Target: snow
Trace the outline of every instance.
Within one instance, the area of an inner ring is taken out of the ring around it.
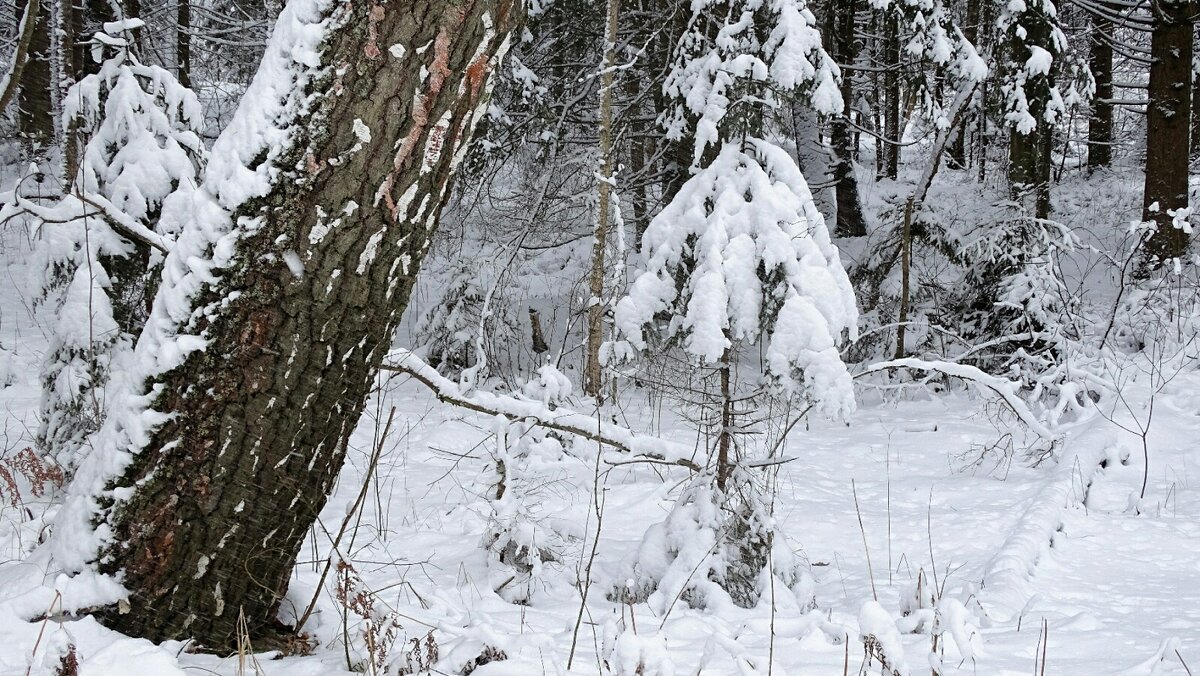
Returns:
[[[1185,372],[1160,401],[1150,493],[1160,512],[1127,513],[1128,495],[1141,484],[1140,455],[1131,454],[1137,440],[1094,417],[1066,430],[1064,456],[1050,467],[1029,468],[1015,462],[1006,478],[963,463],[962,454],[999,433],[983,412],[989,399],[961,390],[931,398],[863,396],[850,426],[816,419],[788,442],[786,452],[804,459],[781,466],[777,520],[811,566],[817,611],[776,595],[776,607],[695,609],[661,595],[660,605],[612,603],[604,598],[605,585],[624,582],[622,562],[642,546],[646,528],[667,518],[679,495],[673,486],[688,475],[682,468],[668,469],[665,483],[649,467],[604,465],[605,514],[587,617],[592,618],[581,629],[574,669],[564,671],[579,598],[573,582],[596,528],[590,504],[595,445],[539,448],[524,480],[531,490],[535,532],[562,538],[562,563],[546,562],[527,606],[512,605],[492,590],[491,561],[480,545],[489,529],[487,494],[495,479],[487,457],[456,457],[496,435],[490,417],[449,408],[411,380],[382,381],[381,406],[397,405],[399,429],[409,429],[401,446],[385,455],[377,481],[388,500],[380,514],[368,509],[356,555],[362,574],[373,590],[398,585],[385,597],[404,627],[395,655],[431,631],[442,650],[438,670],[455,673],[487,644],[503,649],[508,659],[479,667],[474,673],[597,673],[597,660],[607,660],[614,672],[640,661],[646,673],[726,674],[765,668],[774,627],[775,672],[801,676],[840,673],[847,648],[851,665],[863,661],[862,633],[897,639],[910,673],[924,673],[931,635],[895,631],[918,570],[937,571],[948,592],[933,607],[941,616],[945,675],[1028,673],[1042,618],[1050,625],[1050,673],[1187,675],[1175,651],[1194,668],[1200,592],[1186,577],[1200,557],[1200,498],[1189,478],[1200,470],[1190,442],[1199,434],[1200,375]],[[188,654],[180,643],[157,646],[120,636],[87,619],[51,623],[32,662],[41,621],[58,583],[65,607],[85,606],[120,593],[100,578],[47,578],[48,560],[16,550],[0,568],[0,633],[8,647],[0,659],[0,672],[50,675],[70,637],[85,673],[238,673],[238,658]],[[308,628],[324,645],[313,657],[257,658],[269,674],[346,674],[339,607],[326,595]],[[8,320],[0,339],[13,348],[18,382],[0,393],[7,406],[36,406],[36,382],[25,375],[31,355]],[[339,522],[360,486],[366,451],[351,450],[348,469],[322,517],[327,524]],[[51,514],[19,525],[0,520],[1,545],[16,547],[14,526],[30,544]],[[288,599],[301,607],[308,602],[318,574],[306,565],[299,567]],[[875,603],[849,483],[855,478],[879,599]],[[661,433],[691,447],[686,420],[671,415]],[[371,449],[375,419],[369,414],[355,434],[351,449]],[[353,656],[365,655],[360,623],[350,620]],[[631,425],[645,427],[649,411],[634,404],[627,408]],[[697,552],[706,542],[679,529],[672,537]],[[537,400],[522,405],[549,415],[571,415]],[[18,308],[14,290],[2,289],[0,309]],[[317,539],[318,560],[330,552],[328,541]]]

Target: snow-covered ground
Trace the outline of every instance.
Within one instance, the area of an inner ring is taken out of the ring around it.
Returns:
[[[1200,375],[1193,356],[1161,389],[1132,357],[1123,372],[1126,407],[1112,402],[1105,412],[1130,429],[1149,423],[1147,496],[1137,505],[1143,477],[1143,439],[1096,413],[1063,429],[1053,457],[1032,467],[1023,451],[1037,440],[986,397],[961,389],[938,395],[860,388],[858,411],[847,424],[815,419],[791,432],[775,486],[774,513],[793,550],[812,567],[814,605],[780,588],[755,608],[692,609],[682,600],[655,614],[647,604],[621,605],[605,598],[649,526],[664,519],[689,478],[685,469],[643,464],[597,466],[594,444],[541,444],[524,462],[518,482],[530,512],[518,519],[557,559],[534,571],[527,604],[513,603],[512,571],[486,550],[495,486],[496,421],[438,403],[422,386],[398,374],[384,380],[352,443],[348,466],[300,558],[283,617],[294,618],[318,597],[305,629],[319,642],[314,655],[277,658],[273,653],[226,657],[191,654],[181,642],[158,646],[112,633],[90,618],[63,611],[87,606],[95,585],[58,578],[37,543],[53,522],[52,494],[40,496],[18,475],[19,496],[0,483],[0,674],[52,674],[72,644],[83,674],[337,674],[368,670],[367,633],[398,663],[446,674],[837,674],[881,671],[864,665],[863,629],[876,635],[901,673],[929,673],[931,659],[939,660],[945,674],[1193,674],[1200,665]],[[6,259],[0,267],[0,387],[0,445],[8,458],[29,445],[37,423],[38,371],[46,340],[34,319],[24,259],[26,232],[12,226],[2,231]],[[316,593],[333,538],[362,489],[370,454],[380,443],[383,452],[361,510],[336,550],[353,568],[332,569]],[[646,430],[658,408],[637,391],[622,396],[623,423]],[[665,437],[691,445],[696,435],[668,406],[653,426]],[[371,626],[335,595],[339,584],[373,606]],[[935,646],[928,630],[908,632],[936,606],[944,631]],[[591,578],[586,605],[581,606],[578,580]],[[387,439],[379,440],[392,407],[396,412]],[[598,538],[595,495],[602,495]]]

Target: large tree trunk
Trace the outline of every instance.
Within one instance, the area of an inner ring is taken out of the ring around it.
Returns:
[[[855,98],[853,70],[843,68],[841,92],[844,104],[844,111],[833,119],[830,130],[834,159],[834,176],[836,183],[836,233],[841,236],[861,236],[867,234],[854,167],[854,157],[856,149],[850,123]],[[836,58],[839,64],[853,66],[858,58],[858,40],[855,34],[858,0],[840,0],[830,4],[829,10],[834,21],[833,39]]]
[[[1145,257],[1147,265],[1156,266],[1166,260],[1184,255],[1188,245],[1188,235],[1184,230],[1174,227],[1170,211],[1188,206],[1188,162],[1192,72],[1192,39],[1194,3],[1184,0],[1160,0],[1154,7],[1155,25],[1152,36],[1147,127],[1144,208],[1143,220],[1155,222],[1157,229],[1146,244]]]
[[[884,91],[881,98],[885,107],[884,116],[884,136],[882,168],[884,177],[895,180],[898,176],[898,170],[901,150],[902,132],[900,122],[900,111],[901,103],[899,75],[900,56],[899,24],[894,12],[887,11],[884,21],[884,44],[885,56]]]
[[[247,102],[215,146],[205,191],[215,202],[198,204],[195,220],[167,261],[163,288],[137,350],[149,378],[142,388],[153,414],[135,402],[111,416],[89,461],[113,476],[100,496],[92,547],[100,572],[121,575],[130,606],[108,611],[103,620],[117,630],[157,641],[191,636],[209,649],[231,649],[240,613],[253,634],[270,633],[299,549],[342,466],[345,448],[397,326],[449,190],[450,179],[485,103],[489,76],[524,10],[521,0],[410,0],[400,3],[294,1],[284,10]],[[65,531],[77,530],[88,515],[69,509]],[[68,566],[74,556],[65,542],[58,549]],[[319,39],[313,50],[293,43]],[[213,274],[193,272],[211,264]]]
[[[19,85],[17,122],[26,161],[42,159],[46,148],[53,140],[55,131],[53,111],[49,21],[50,11],[37,11],[34,17],[34,29],[28,47],[28,55],[22,71]],[[26,0],[17,0],[15,7],[18,22],[25,11]]]
[[[1010,126],[1009,167],[1009,183],[1011,196],[1018,201],[1037,218],[1046,219],[1050,215],[1051,146],[1053,138],[1053,124],[1045,120],[1049,99],[1049,91],[1053,86],[1059,60],[1056,56],[1050,75],[1029,75],[1029,82],[1024,85],[1028,99],[1028,113],[1036,122],[1034,128],[1024,133],[1014,125]],[[1045,14],[1041,7],[1023,13],[1019,25],[1024,31],[1014,31],[1007,49],[1011,68],[1023,68],[1033,46],[1040,46],[1045,49],[1052,45],[1053,18]]]
[[[1088,155],[1088,169],[1110,166],[1112,157],[1113,129],[1113,106],[1111,102],[1113,95],[1112,73],[1113,69],[1112,24],[1107,18],[1093,14],[1091,21],[1091,43],[1089,57],[1089,63],[1096,85],[1089,122]]]

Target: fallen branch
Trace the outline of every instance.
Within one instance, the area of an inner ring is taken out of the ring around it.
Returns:
[[[525,421],[544,428],[573,435],[608,446],[621,451],[651,459],[660,463],[677,465],[699,473],[703,468],[691,459],[693,448],[655,437],[640,436],[627,428],[615,424],[597,420],[593,417],[562,407],[551,409],[542,402],[487,392],[464,393],[458,385],[443,376],[409,350],[398,349],[390,352],[383,360],[382,369],[406,374],[432,391],[439,401],[487,415]]]
[[[1058,436],[1050,431],[1033,413],[1026,404],[1016,393],[1016,383],[987,373],[973,366],[945,361],[929,361],[913,358],[905,358],[876,363],[867,367],[860,375],[896,368],[904,368],[939,373],[971,382],[980,387],[993,391],[1027,427],[1039,436],[1049,441],[1057,440]]]

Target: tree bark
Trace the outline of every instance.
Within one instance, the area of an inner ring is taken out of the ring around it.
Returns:
[[[1193,71],[1191,110],[1192,116],[1190,150],[1191,163],[1195,164],[1200,163],[1200,68]],[[1197,33],[1196,39],[1193,43],[1193,56],[1200,45],[1200,22],[1194,22],[1198,24],[1192,29]]]
[[[63,37],[60,42],[60,56],[64,89],[87,75],[98,71],[99,65],[91,56],[90,47],[87,43],[104,22],[113,21],[112,7],[107,0],[61,0]],[[79,165],[79,158],[85,139],[81,139],[74,128],[62,129],[64,135],[63,144],[64,174],[68,182],[74,179]]]
[[[176,64],[177,78],[184,87],[191,87],[190,79],[191,65],[191,7],[190,0],[176,0]]]
[[[1024,134],[1014,126],[1010,127],[1009,166],[1009,185],[1012,198],[1028,206],[1036,218],[1049,219],[1050,209],[1051,147],[1054,126],[1045,120],[1050,88],[1054,86],[1055,70],[1050,75],[1030,75],[1031,84],[1026,84],[1028,99],[1028,112],[1036,122],[1036,127]],[[1052,44],[1051,34],[1053,17],[1038,13],[1031,9],[1024,14],[1019,24],[1025,31],[1024,35],[1014,33],[1010,38],[1008,53],[1011,68],[1023,67],[1030,54],[1030,46],[1047,46]],[[1055,68],[1060,59],[1054,58]]]
[[[1170,211],[1188,206],[1188,163],[1191,103],[1193,16],[1195,4],[1185,0],[1161,0],[1154,5],[1155,22],[1152,36],[1147,121],[1145,184],[1143,219],[1154,223],[1157,228],[1146,244],[1143,269],[1160,266],[1164,261],[1184,255],[1190,239],[1184,230],[1174,227]]]
[[[39,28],[38,16],[45,11],[39,0],[28,0],[17,12],[17,23],[19,30],[17,37],[17,42],[3,87],[0,91],[0,112],[4,111],[11,102],[19,88],[24,69],[29,60],[29,51],[33,43],[34,34]]]
[[[270,634],[298,552],[342,465],[345,450],[403,311],[465,145],[484,106],[491,70],[524,13],[519,0],[408,0],[403,3],[333,3],[324,10],[327,28],[318,65],[292,66],[312,78],[302,92],[277,94],[307,103],[284,140],[254,162],[272,166],[267,194],[228,206],[235,237],[227,264],[190,296],[191,318],[178,325],[180,334],[203,335],[206,344],[146,383],[154,410],[167,415],[148,435],[116,478],[101,499],[103,530],[111,532],[97,560],[101,572],[120,575],[130,594],[128,608],[109,609],[103,620],[116,630],[157,641],[191,636],[208,649],[227,650],[234,646],[239,615],[244,615],[251,634]]]
[[[809,106],[794,100],[789,103],[791,116],[792,130],[796,148],[796,161],[811,188],[814,200],[820,212],[827,222],[833,222],[836,218],[836,190],[831,180],[832,174],[830,157],[827,146],[822,141],[817,113]]]
[[[887,178],[895,180],[898,175],[902,136],[900,125],[900,87],[898,70],[900,66],[899,26],[895,13],[889,11],[884,19],[885,40],[885,55],[884,92],[881,98],[885,107],[884,115],[885,141],[883,148],[883,175]]]
[[[836,230],[839,235],[844,237],[863,236],[867,232],[854,167],[853,135],[850,123],[854,100],[854,82],[852,70],[842,69],[842,96],[844,104],[844,111],[834,118],[831,125],[831,140],[834,156],[834,178],[836,182]],[[854,65],[858,55],[858,45],[855,28],[858,0],[844,0],[831,4],[830,10],[835,22],[833,33],[834,37],[835,57],[841,65]]]
[[[619,0],[607,0],[606,23],[599,122],[600,179],[598,185],[598,204],[589,282],[590,299],[588,308],[587,347],[584,390],[599,402],[603,400],[603,380],[600,354],[607,306],[604,298],[606,271],[606,254],[615,167],[613,161],[613,102],[619,10]]]
[[[41,159],[47,146],[53,142],[55,131],[53,111],[50,54],[49,12],[32,12],[35,27],[28,44],[28,55],[20,76],[17,121],[23,149],[26,159]],[[18,23],[25,11],[26,0],[17,0],[15,6]]]
[[[718,491],[724,493],[733,474],[735,460],[731,457],[733,448],[734,404],[733,399],[731,374],[732,370],[732,358],[730,350],[726,348],[719,365],[720,411],[720,428],[718,432],[716,467],[716,484]]]
[[[1089,65],[1096,83],[1096,89],[1089,121],[1088,158],[1089,170],[1110,165],[1112,158],[1113,128],[1113,106],[1111,102],[1113,95],[1112,73],[1113,69],[1112,24],[1107,18],[1093,14],[1091,21],[1091,43],[1089,57]]]

